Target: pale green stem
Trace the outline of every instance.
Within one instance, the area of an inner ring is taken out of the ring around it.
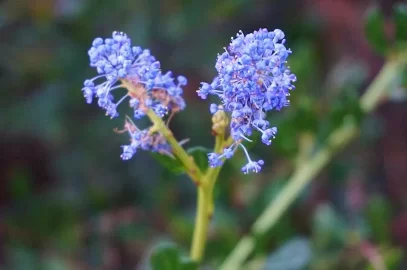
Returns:
[[[197,215],[196,215],[194,232],[192,241],[191,252],[190,256],[192,260],[199,262],[201,261],[203,256],[206,243],[209,224],[210,218],[208,214],[210,205],[212,199],[206,187],[202,185],[198,187]]]
[[[204,254],[205,247],[209,224],[213,214],[214,208],[213,188],[218,176],[222,166],[213,168],[209,168],[206,172],[203,178],[202,184],[198,188],[197,216],[196,216],[194,232],[192,241],[191,252],[191,258],[195,261],[201,261]],[[224,135],[220,134],[214,139],[216,140],[215,145],[214,152],[220,153],[225,146]],[[231,140],[227,140],[228,143]]]
[[[165,124],[162,119],[151,110],[147,111],[147,115],[154,124],[153,128],[155,129],[165,137],[167,141],[170,145],[173,153],[183,164],[186,170],[186,172],[197,185],[201,184],[203,175],[199,168],[195,163],[193,157],[189,156],[187,152],[184,149],[178,142],[173,135],[173,134]]]
[[[175,138],[170,130],[160,117],[156,115],[151,109],[147,111],[147,115],[153,123],[153,125],[148,132],[154,133],[157,132],[164,136],[166,140],[170,145],[172,150],[172,154],[180,160],[186,170],[186,172],[191,178],[198,188],[198,197],[196,221],[191,250],[191,258],[194,260],[199,262],[202,258],[205,246],[207,236],[209,221],[209,209],[213,204],[211,190],[206,187],[205,183],[208,182],[197,165],[194,160],[182,147]],[[138,93],[136,88],[130,81],[123,80],[122,82],[129,92]],[[217,141],[217,145],[221,145],[221,142]]]
[[[147,111],[147,115],[153,124],[153,125],[150,129],[151,132],[158,132],[164,136],[166,140],[170,145],[172,150],[172,154],[180,160],[186,170],[187,175],[188,174],[195,184],[200,185],[203,176],[201,171],[194,161],[193,157],[189,156],[188,154],[175,138],[171,131],[164,122],[161,117],[155,114],[155,112],[150,109]],[[123,86],[127,88],[129,92],[137,92],[136,86],[135,86],[130,82],[126,80],[122,80]]]
[[[260,236],[271,229],[304,188],[331,160],[335,153],[351,142],[355,138],[358,133],[358,127],[353,118],[348,118],[342,125],[331,133],[324,146],[297,169],[289,180],[287,184],[274,200],[268,206],[258,218],[252,228],[253,235]],[[399,75],[407,59],[404,55],[398,55],[398,58],[390,59],[384,66],[381,71],[369,87],[361,98],[360,103],[361,109],[366,113],[372,111],[379,103],[381,98],[385,97],[387,92],[391,90],[392,85]],[[243,264],[254,249],[256,245],[256,241],[254,237],[250,236],[245,236],[239,241],[237,245],[221,266],[219,270],[238,270]]]
[[[210,168],[207,170],[205,179],[207,179],[208,191],[209,201],[208,214],[209,218],[213,218],[212,217],[214,210],[213,188],[216,181],[219,173],[222,167],[223,166],[218,166],[220,167]],[[222,145],[224,140],[224,134],[223,134],[216,136],[215,143],[214,152],[216,153],[220,153],[222,149]]]

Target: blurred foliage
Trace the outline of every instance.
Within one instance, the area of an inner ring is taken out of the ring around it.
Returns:
[[[196,270],[198,266],[195,262],[193,262],[186,256],[183,257],[182,258],[177,246],[171,243],[160,243],[154,250],[153,254],[151,256],[151,264],[153,270]]]
[[[263,156],[267,166],[262,174],[244,176],[239,169],[245,157],[238,153],[222,170],[215,193],[216,207],[211,226],[203,269],[216,269],[263,209],[283,187],[291,171],[310,155],[331,132],[352,114],[361,125],[362,138],[343,153],[302,194],[274,228],[261,239],[245,269],[321,269],[376,269],[366,249],[377,253],[389,270],[405,269],[405,240],[396,238],[396,218],[407,210],[406,205],[391,197],[388,191],[394,188],[386,177],[386,169],[381,162],[385,157],[379,146],[380,135],[397,132],[387,130],[380,115],[365,117],[359,108],[358,98],[375,71],[373,63],[383,61],[378,55],[359,56],[354,52],[368,51],[362,31],[346,28],[347,21],[363,26],[372,49],[384,54],[390,41],[386,28],[389,22],[393,25],[394,39],[401,46],[405,46],[407,29],[406,5],[400,0],[389,16],[377,5],[368,12],[373,1],[359,1],[243,0],[208,1],[164,0],[103,1],[97,0],[8,0],[0,2],[0,29],[1,33],[0,80],[3,95],[0,101],[0,201],[2,212],[0,223],[0,268],[61,270],[70,269],[197,269],[185,259],[192,234],[195,211],[195,189],[173,158],[139,153],[131,160],[124,162],[120,159],[121,146],[129,139],[112,131],[123,126],[124,118],[110,120],[95,106],[85,105],[80,89],[83,81],[95,73],[88,65],[87,51],[94,37],[110,35],[113,30],[125,31],[135,43],[148,48],[161,61],[163,69],[186,75],[189,81],[185,94],[188,108],[171,122],[171,128],[178,139],[188,138],[186,145],[201,168],[207,168],[206,153],[212,144],[209,102],[200,100],[195,92],[201,81],[207,81],[214,76],[216,56],[239,29],[249,32],[261,27],[285,29],[288,45],[294,51],[288,64],[299,79],[292,94],[290,107],[272,115],[269,120],[280,130],[271,148],[251,144],[253,155]],[[335,17],[346,14],[345,35],[332,21]],[[407,75],[394,87],[405,94]],[[159,245],[160,249],[152,249],[169,238],[179,246]],[[358,21],[353,21],[349,10],[359,11]],[[405,95],[397,95],[397,102],[405,107]],[[361,21],[364,13],[369,17],[366,24]],[[347,35],[353,38],[351,44],[346,41]],[[407,228],[401,223],[402,233]],[[336,34],[342,42],[337,43]]]
[[[383,14],[380,8],[374,7],[368,11],[366,18],[366,22],[365,27],[366,37],[375,50],[380,53],[385,53],[388,47],[388,41],[386,37],[385,30],[385,19]]]

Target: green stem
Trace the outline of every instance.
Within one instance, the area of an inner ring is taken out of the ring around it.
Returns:
[[[216,181],[220,170],[221,170],[222,166],[217,167],[213,168],[212,167],[207,170],[205,179],[207,179],[208,190],[209,194],[208,195],[210,199],[209,203],[208,214],[209,218],[212,218],[214,211],[214,204],[213,191],[214,185]],[[215,143],[214,151],[215,153],[219,153],[221,152],[224,139],[224,134],[216,136]]]
[[[208,230],[209,222],[212,218],[214,210],[214,201],[213,194],[214,186],[218,176],[221,169],[221,165],[213,170],[208,170],[206,174],[203,179],[202,184],[198,188],[197,212],[195,221],[195,225],[191,249],[191,258],[196,261],[201,261],[203,256],[206,243],[207,234]]]
[[[203,256],[207,238],[208,229],[210,218],[208,214],[210,205],[210,202],[212,198],[206,188],[202,186],[198,186],[198,194],[197,211],[191,249],[191,253],[190,255],[192,260],[199,262],[201,261]]]
[[[324,146],[297,169],[289,180],[287,185],[282,189],[278,195],[268,206],[258,218],[251,229],[254,236],[260,236],[271,229],[303,189],[329,162],[333,158],[334,154],[352,141],[357,135],[359,129],[353,118],[348,118],[342,125],[331,133]],[[391,59],[385,64],[381,71],[369,87],[361,98],[360,103],[361,109],[366,113],[372,111],[379,103],[381,98],[385,96],[386,92],[390,91],[393,84],[402,71],[402,67],[406,64],[407,58],[405,55],[399,55],[399,57]],[[246,236],[241,239],[237,245],[221,266],[219,270],[238,270],[243,264],[254,249],[256,245],[256,237]]]
[[[301,166],[292,176],[288,183],[275,199],[263,212],[254,224],[251,230],[256,234],[262,234],[274,226],[284,212],[295,199],[309,181],[314,178],[318,173],[331,159],[336,151],[337,151],[343,147],[357,135],[358,131],[357,125],[354,121],[350,121],[349,123],[336,130],[329,137],[324,147],[317,152],[305,166]]]
[[[197,212],[196,216],[194,232],[192,241],[191,252],[190,257],[195,261],[201,261],[204,254],[209,223],[213,215],[214,209],[214,202],[213,193],[214,187],[222,166],[213,168],[209,168],[206,172],[201,185],[198,187],[198,191]],[[216,137],[214,152],[221,153],[223,148],[227,146],[233,141],[229,139],[225,141],[223,136],[225,135],[221,134]]]
[[[201,261],[203,256],[206,243],[207,234],[208,230],[209,222],[212,216],[214,209],[213,194],[213,184],[211,184],[217,180],[213,178],[213,174],[214,168],[209,168],[206,173],[203,179],[203,184],[198,187],[197,213],[196,215],[194,232],[192,241],[191,252],[190,257],[195,261]],[[218,152],[222,145],[224,136],[222,135],[216,136],[215,147],[214,151]]]
[[[194,160],[182,147],[175,138],[171,131],[165,124],[162,119],[151,110],[147,111],[147,115],[154,124],[153,128],[156,128],[158,132],[160,132],[171,146],[172,152],[177,158],[181,161],[185,168],[187,173],[195,184],[200,185],[202,177],[202,173],[198,166],[196,165]]]
[[[173,153],[183,164],[185,168],[187,173],[196,184],[201,185],[202,173],[199,168],[195,163],[193,158],[183,149],[173,135],[173,134],[165,124],[162,119],[151,110],[147,111],[147,115],[154,124],[152,128],[155,129],[165,137],[167,141],[170,145]]]
[[[230,146],[233,142],[233,138],[231,137],[230,137],[226,140],[225,141],[223,136],[217,136],[214,150],[215,153],[221,153],[223,149]],[[207,170],[206,175],[206,177],[209,181],[209,186],[213,186],[215,183],[217,179],[217,177],[219,173],[222,168],[222,166],[217,166],[219,167],[211,167]]]
[[[207,183],[210,195],[211,200],[210,201],[209,213],[207,214],[211,217],[212,217],[214,210],[214,206],[213,191],[220,172],[223,166],[220,166],[216,167],[212,167],[207,170],[205,179],[207,179]],[[216,141],[214,151],[217,153],[221,153],[225,147],[229,147],[232,142],[234,138],[230,137],[226,140],[224,140],[224,135],[221,135],[216,137]]]
[[[170,145],[173,153],[175,157],[176,157],[182,162],[187,174],[189,175],[192,180],[196,185],[201,185],[202,173],[198,166],[195,164],[194,160],[184,149],[178,142],[173,135],[171,131],[159,116],[154,113],[151,109],[147,111],[147,115],[150,119],[154,125],[150,128],[150,132],[158,132],[162,134]],[[137,93],[137,89],[135,85],[131,82],[126,80],[122,80],[123,86],[130,92]]]

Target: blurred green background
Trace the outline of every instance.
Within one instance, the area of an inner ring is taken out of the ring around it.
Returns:
[[[362,126],[361,136],[337,156],[333,161],[303,193],[273,229],[263,238],[244,269],[286,270],[363,269],[406,269],[407,227],[407,114],[405,80],[395,86],[390,97],[382,103],[373,115],[362,117],[357,104],[360,95],[381,67],[384,59],[369,46],[363,34],[363,16],[374,2],[388,15],[395,1],[343,0],[140,0],[2,0],[0,4],[0,160],[0,269],[43,269],[47,270],[92,269],[112,270],[149,269],[148,256],[153,246],[164,240],[174,241],[186,250],[189,248],[195,212],[195,188],[185,176],[172,174],[147,153],[140,152],[126,163],[120,159],[121,145],[128,142],[127,136],[114,133],[112,129],[123,127],[126,106],[121,106],[121,117],[110,120],[96,104],[86,105],[81,90],[83,81],[94,76],[96,71],[89,67],[87,51],[95,37],[107,37],[115,30],[126,32],[135,44],[148,48],[160,61],[163,70],[185,75],[189,82],[185,90],[187,109],[175,117],[170,126],[178,139],[190,138],[188,146],[212,146],[209,100],[203,101],[196,94],[200,81],[210,81],[215,74],[216,56],[239,30],[248,33],[260,28],[281,29],[286,33],[288,47],[294,51],[288,62],[298,79],[296,90],[292,92],[291,107],[271,115],[270,120],[280,129],[273,146],[256,145],[252,150],[254,157],[263,157],[267,164],[261,174],[244,175],[238,170],[245,161],[241,154],[228,162],[222,171],[216,193],[216,209],[210,231],[203,269],[215,269],[226,257],[264,208],[277,194],[295,168],[350,114],[357,116]],[[387,268],[377,268],[376,252]]]

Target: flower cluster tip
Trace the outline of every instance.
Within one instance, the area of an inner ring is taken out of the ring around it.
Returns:
[[[261,29],[246,35],[240,31],[222,54],[218,55],[215,67],[218,74],[211,83],[203,82],[197,93],[202,99],[206,99],[208,95],[218,96],[222,105],[210,104],[210,112],[214,115],[220,108],[231,115],[230,134],[235,142],[220,154],[211,152],[208,156],[210,165],[214,167],[221,165],[223,160],[231,157],[238,146],[243,149],[247,157],[248,163],[241,168],[243,172],[259,172],[264,162],[260,160],[256,162],[251,160],[242,142],[249,139],[253,132],[260,132],[262,143],[270,145],[277,132],[277,127],[270,127],[270,123],[266,119],[267,112],[274,110],[278,111],[289,105],[289,92],[295,88],[293,84],[296,80],[296,76],[292,74],[287,64],[287,59],[292,50],[285,48],[285,34],[280,30],[269,31],[266,29]]]

